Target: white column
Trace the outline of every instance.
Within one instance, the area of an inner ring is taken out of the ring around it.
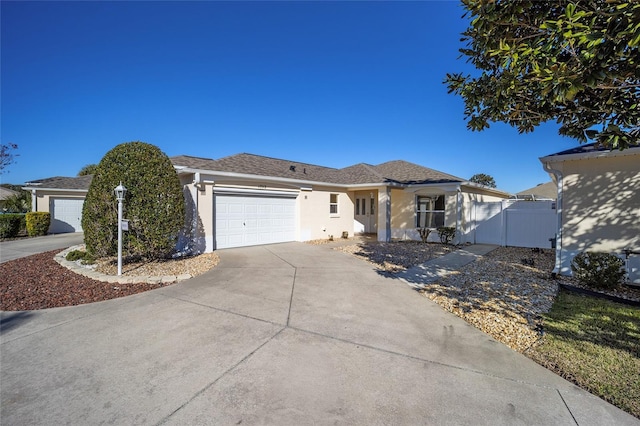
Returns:
[[[383,241],[387,242],[391,240],[391,187],[385,187],[378,190],[378,226],[377,237],[378,241]]]

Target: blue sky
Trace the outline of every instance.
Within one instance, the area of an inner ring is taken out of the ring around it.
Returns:
[[[447,92],[443,80],[447,72],[474,71],[459,55],[460,34],[468,25],[457,2],[1,2],[1,141],[17,143],[19,157],[1,178],[3,183],[20,183],[44,177],[75,175],[85,164],[98,163],[104,154],[119,143],[140,140],[156,145],[170,156],[182,154],[213,158],[244,152],[340,168],[361,162],[376,164],[400,158],[467,179],[476,173],[492,174],[500,188],[514,193],[549,180],[537,158],[578,145],[576,141],[558,136],[556,123],[548,123],[529,135],[519,135],[515,129],[498,123],[483,132],[469,132],[463,119],[463,101]]]

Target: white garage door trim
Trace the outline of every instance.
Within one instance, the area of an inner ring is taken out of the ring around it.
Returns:
[[[296,193],[274,193],[269,196],[261,195],[243,194],[216,193],[214,197],[214,221],[215,249],[249,246],[294,241],[296,232]]]
[[[61,233],[82,232],[82,227],[81,222],[84,199],[78,198],[62,198],[56,197],[50,199],[51,225],[50,223],[49,233]]]

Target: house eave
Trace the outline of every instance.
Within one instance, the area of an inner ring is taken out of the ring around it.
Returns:
[[[346,188],[350,185],[336,183],[298,179],[269,176],[218,171],[205,169],[200,169],[185,167],[176,168],[178,174],[194,174],[198,173],[202,175],[206,175],[216,180],[217,177],[223,178],[223,180],[228,180],[232,179],[252,181],[284,184],[310,186],[328,186]]]
[[[59,192],[70,192],[87,193],[89,189],[74,189],[56,188],[52,188],[36,186],[25,186],[20,188],[24,189],[22,190],[32,191],[34,190],[38,191]]]
[[[605,158],[620,157],[640,154],[640,147],[632,147],[621,151],[617,150],[613,151],[601,151],[582,153],[566,154],[560,155],[554,154],[542,157],[539,157],[539,161],[544,164],[547,163],[557,163],[567,161],[588,159]]]

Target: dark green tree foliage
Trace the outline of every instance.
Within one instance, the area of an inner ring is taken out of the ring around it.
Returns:
[[[87,164],[81,168],[77,175],[78,176],[92,175],[95,174],[95,171],[98,165],[96,164]]]
[[[461,95],[465,103],[464,113],[470,130],[482,130],[489,127],[489,122],[505,122],[518,129],[519,133],[530,132],[544,121],[555,120],[561,125],[558,133],[586,142],[589,138],[611,148],[623,149],[638,143],[640,138],[640,51],[640,2],[625,2],[601,0],[577,1],[545,0],[514,1],[510,0],[462,0],[471,23],[461,39],[467,46],[459,51],[480,71],[479,75],[448,74],[445,80],[450,92]]]
[[[472,182],[488,187],[492,188],[496,188],[496,184],[494,178],[491,176],[486,174],[480,173],[472,176],[468,181]]]
[[[118,145],[106,154],[98,165],[92,180],[83,209],[82,221],[85,243],[89,252],[98,257],[117,255],[117,202],[113,189],[121,182],[127,189],[124,204],[123,217],[129,220],[129,231],[123,232],[123,254],[131,256],[141,256],[151,259],[164,258],[171,254],[175,247],[179,233],[184,223],[185,211],[184,199],[178,176],[169,159],[161,150],[154,146],[143,142],[131,142]]]

